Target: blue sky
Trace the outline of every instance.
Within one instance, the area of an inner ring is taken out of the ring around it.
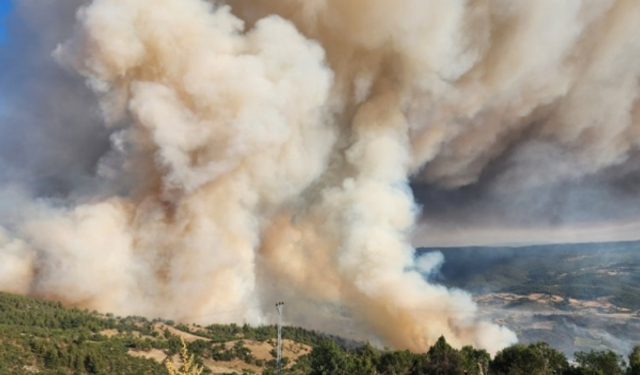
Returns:
[[[6,18],[7,14],[11,11],[12,7],[12,0],[0,0],[0,44],[5,43],[7,39],[6,22]]]

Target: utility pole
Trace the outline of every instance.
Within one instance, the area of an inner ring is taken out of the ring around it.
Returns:
[[[278,313],[277,344],[277,361],[278,375],[282,375],[282,321],[282,317],[284,302],[279,302],[275,305]]]

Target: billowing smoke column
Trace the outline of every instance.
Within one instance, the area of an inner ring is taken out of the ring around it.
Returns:
[[[494,351],[515,341],[514,333],[478,319],[470,295],[427,282],[442,258],[416,259],[409,239],[419,214],[408,185],[410,177],[451,188],[473,184],[489,162],[516,145],[525,172],[547,148],[563,152],[544,177],[556,179],[588,175],[626,160],[640,143],[637,97],[640,72],[640,5],[636,0],[601,1],[557,0],[508,1],[346,0],[234,0],[225,5],[198,0],[95,0],[89,3],[66,0],[47,7],[77,10],[75,29],[49,53],[61,67],[41,82],[62,82],[66,90],[49,90],[55,110],[33,108],[34,113],[57,113],[35,119],[18,131],[5,124],[0,130],[30,145],[31,133],[46,132],[53,123],[66,138],[39,139],[33,152],[53,157],[65,152],[83,156],[91,173],[76,173],[77,160],[67,160],[73,178],[64,179],[55,198],[45,199],[51,189],[22,174],[39,169],[2,153],[6,176],[0,200],[0,289],[62,300],[68,304],[114,312],[206,322],[268,323],[273,300],[286,299],[288,322],[379,341],[395,347],[422,350],[443,333],[454,345],[472,344]],[[36,0],[22,0],[18,9],[36,30],[48,27]],[[93,112],[86,110],[89,89],[98,99],[102,130],[90,126]],[[4,123],[25,121],[12,108],[1,115]],[[66,118],[87,118],[86,124],[59,125]],[[79,75],[86,81],[86,87],[70,84]],[[96,147],[78,148],[76,142],[87,142]],[[67,93],[68,98],[55,98],[53,93]],[[76,141],[74,134],[91,134]]]

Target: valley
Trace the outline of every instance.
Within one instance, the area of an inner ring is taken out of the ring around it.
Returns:
[[[541,245],[522,247],[477,247],[420,249],[419,254],[440,250],[444,256],[444,263],[439,272],[429,277],[447,286],[460,288],[471,292],[485,318],[508,327],[516,332],[521,342],[528,343],[544,341],[561,350],[570,357],[575,351],[611,349],[620,353],[628,352],[640,339],[640,242],[618,242],[612,243]]]

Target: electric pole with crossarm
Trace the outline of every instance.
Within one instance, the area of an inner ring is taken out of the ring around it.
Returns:
[[[281,365],[282,359],[282,318],[284,302],[279,302],[275,305],[278,313],[277,344],[277,361],[278,375],[282,375],[282,363]]]

